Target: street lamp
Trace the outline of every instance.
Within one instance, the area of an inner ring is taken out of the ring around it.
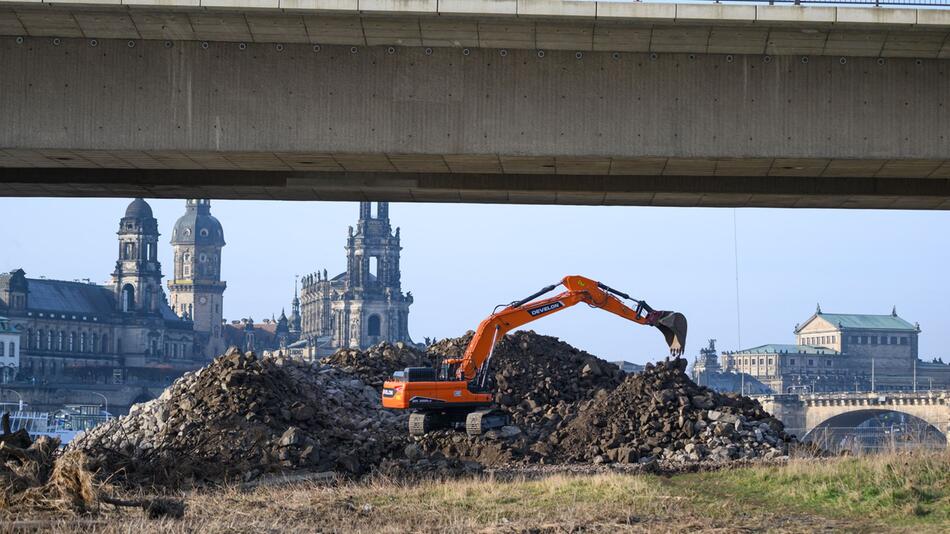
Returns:
[[[104,406],[105,404],[104,410],[106,414],[106,419],[107,421],[109,417],[108,406],[108,398],[104,395],[100,393],[94,391],[90,391],[90,393],[97,395],[103,399],[104,401]]]

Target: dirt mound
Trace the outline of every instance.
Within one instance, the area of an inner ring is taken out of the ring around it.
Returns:
[[[765,412],[755,400],[732,394],[723,395],[695,384],[685,372],[686,360],[682,359],[647,365],[643,373],[626,376],[614,366],[554,338],[530,332],[518,332],[500,341],[492,364],[498,386],[495,401],[512,415],[512,425],[473,439],[460,432],[440,431],[416,439],[416,445],[426,453],[477,461],[489,466],[542,463],[641,463],[669,470],[743,460],[780,458],[786,455],[794,438],[784,433],[782,423]],[[430,353],[461,354],[471,335],[454,340],[444,340],[429,348]]]
[[[786,455],[794,438],[784,433],[782,423],[765,412],[757,401],[734,394],[721,395],[707,388],[698,386],[685,374],[686,359],[678,359],[645,366],[644,372],[630,376],[617,388],[608,394],[579,406],[578,414],[549,438],[556,456],[565,461],[639,463],[659,462],[663,467],[675,467],[689,464],[763,458],[770,459]]]
[[[332,355],[322,359],[321,363],[338,367],[345,371],[356,375],[365,383],[381,391],[383,383],[391,377],[394,371],[403,369],[407,367],[431,366],[432,362],[427,354],[402,342],[392,344],[384,342],[373,346],[365,351],[354,349],[341,349]]]
[[[351,375],[335,368],[272,358],[261,358],[232,349],[201,370],[182,376],[156,400],[133,406],[129,414],[99,426],[74,440],[69,449],[85,451],[94,467],[128,482],[178,486],[225,479],[249,480],[267,472],[300,469],[361,474],[373,468],[386,455],[405,446],[405,418],[382,410],[378,391]]]
[[[513,426],[487,433],[484,437],[472,439],[462,433],[450,431],[435,432],[418,439],[417,443],[426,453],[438,453],[447,456],[474,460],[494,466],[522,460],[541,461],[553,451],[546,444],[551,433],[576,413],[578,403],[615,389],[623,380],[624,374],[616,366],[555,338],[530,331],[519,331],[507,336],[498,342],[491,361],[497,405],[510,414]],[[459,338],[443,340],[426,349],[435,360],[443,356],[457,357],[463,354],[473,334],[469,333]]]
[[[570,406],[578,401],[591,398],[600,390],[612,390],[620,384],[624,375],[616,366],[551,336],[540,335],[532,331],[518,331],[503,338],[497,344],[490,363],[495,383],[495,402],[504,410],[510,413],[514,424],[533,429],[546,423],[559,421],[570,410]],[[443,340],[428,347],[427,352],[436,360],[446,357],[457,357],[463,354],[473,334],[470,332],[459,338]]]

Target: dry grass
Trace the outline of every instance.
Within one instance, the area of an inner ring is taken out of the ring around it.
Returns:
[[[188,506],[183,520],[147,520],[141,511],[104,506],[101,515],[65,521],[52,520],[49,514],[9,517],[4,529],[41,527],[61,531],[110,532],[373,532],[540,532],[695,531],[718,532],[755,531],[806,532],[821,530],[873,532],[889,531],[940,532],[950,529],[950,456],[946,453],[917,453],[817,461],[796,460],[783,467],[760,467],[662,477],[603,472],[592,474],[556,474],[538,477],[494,478],[490,476],[444,482],[430,481],[407,484],[381,479],[357,483],[307,484],[282,487],[261,487],[249,491],[227,488],[183,494]]]

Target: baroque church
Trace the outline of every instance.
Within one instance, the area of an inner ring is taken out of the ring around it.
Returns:
[[[365,349],[382,341],[412,343],[408,329],[408,312],[413,300],[411,292],[403,293],[401,287],[400,254],[400,230],[391,228],[388,202],[360,202],[357,228],[349,227],[345,249],[347,260],[346,271],[330,278],[326,269],[303,276],[300,295],[294,297],[290,318],[281,317],[280,321],[292,334],[294,329],[299,331],[297,347],[306,347],[312,356],[323,356],[341,348]]]
[[[110,283],[101,285],[88,282],[28,278],[22,268],[0,275],[0,311],[21,334],[21,362],[18,380],[33,383],[125,383],[167,381],[207,362],[212,355],[223,350],[221,332],[221,303],[225,284],[220,279],[221,248],[225,245],[220,223],[210,215],[209,200],[187,200],[185,213],[176,224],[172,239],[175,252],[174,276],[168,285],[172,298],[171,306],[162,288],[162,272],[158,257],[159,226],[148,203],[138,198],[129,204],[118,228],[118,256]]]

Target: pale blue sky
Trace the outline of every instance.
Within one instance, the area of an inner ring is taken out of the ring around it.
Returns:
[[[402,227],[402,286],[416,297],[410,313],[410,332],[414,338],[456,336],[473,327],[497,305],[526,296],[568,274],[583,274],[644,299],[656,308],[683,311],[691,322],[687,350],[691,359],[711,336],[726,350],[738,348],[732,209],[433,204],[391,204],[392,225]],[[741,209],[737,211],[738,229],[742,347],[793,341],[792,327],[810,317],[818,301],[826,312],[889,313],[895,303],[902,318],[922,324],[921,357],[946,356],[950,335],[950,290],[945,274],[950,263],[950,214],[942,212],[854,211]],[[212,201],[212,212],[224,225],[226,241],[222,271],[228,286],[225,296],[225,318],[265,318],[289,307],[295,276],[326,267],[332,275],[345,270],[344,246],[347,226],[356,223],[357,203]],[[0,271],[23,267],[30,277],[107,281],[116,261],[116,228],[129,199],[32,199],[0,198]],[[576,307],[531,324],[532,329],[559,337],[600,357],[642,362],[664,356],[665,346],[659,333],[596,310]],[[149,200],[162,231],[160,257],[166,276],[171,269],[170,229],[184,210],[184,200]]]

